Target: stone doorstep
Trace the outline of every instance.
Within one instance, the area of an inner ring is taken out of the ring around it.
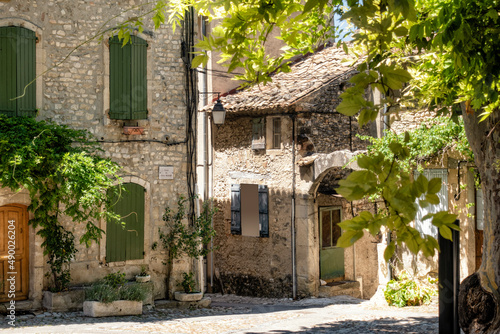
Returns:
[[[351,296],[357,298],[361,298],[360,282],[356,281],[346,281],[339,284],[331,286],[325,285],[319,287],[319,292],[318,296],[324,298],[342,295],[346,295]]]
[[[15,301],[15,308],[16,312],[21,311],[25,312],[29,311],[33,311],[33,306],[34,304],[32,300],[23,300],[19,301]],[[10,305],[10,301],[5,303],[0,303],[0,314],[7,314],[7,307],[11,306]]]
[[[206,308],[210,308],[211,304],[211,298],[207,297],[203,297],[201,300],[197,301],[187,302],[172,300],[156,300],[155,303],[155,308],[158,309],[175,309],[175,308],[179,309]]]

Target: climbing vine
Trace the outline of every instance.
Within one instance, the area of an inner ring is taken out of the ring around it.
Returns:
[[[400,158],[399,162],[403,168],[407,170],[414,168],[419,164],[425,160],[453,150],[459,153],[467,161],[473,161],[473,154],[467,139],[464,128],[462,117],[455,122],[449,118],[442,117],[438,117],[426,124],[422,124],[416,129],[409,132],[409,141],[404,145],[409,149],[409,154],[404,160]],[[391,143],[395,142],[404,143],[405,133],[397,134],[392,131],[386,130],[383,137],[379,138],[375,138],[370,136],[362,136],[358,135],[359,138],[370,141],[372,145],[369,145],[367,155],[374,155],[378,153],[383,153],[389,159],[394,156],[390,148]]]
[[[119,166],[110,160],[99,156],[101,149],[90,133],[84,130],[76,130],[47,121],[37,121],[32,118],[18,117],[10,118],[0,115],[0,185],[16,192],[24,189],[28,191],[31,203],[27,209],[34,214],[28,223],[35,228],[39,228],[37,234],[43,238],[42,247],[51,271],[46,275],[52,278],[51,291],[61,291],[67,288],[71,278],[69,266],[77,251],[75,244],[73,231],[66,228],[60,220],[65,216],[75,223],[85,223],[85,229],[79,241],[89,247],[92,241],[98,242],[104,232],[95,224],[100,218],[120,219],[109,210],[112,203],[108,203],[107,190],[118,191],[111,187],[118,178]]]
[[[415,254],[421,251],[426,256],[433,256],[439,247],[436,239],[428,235],[422,235],[410,224],[415,218],[418,207],[426,207],[432,204],[439,204],[440,200],[437,194],[441,188],[441,179],[435,178],[429,180],[422,174],[412,182],[411,172],[424,159],[431,158],[450,149],[455,149],[469,160],[473,159],[462,125],[443,118],[437,118],[427,126],[423,125],[414,131],[397,135],[391,132],[386,132],[386,136],[378,139],[362,137],[371,141],[367,154],[361,154],[356,159],[361,170],[355,171],[339,182],[340,187],[337,191],[349,201],[365,198],[378,198],[383,200],[385,209],[374,214],[366,211],[351,219],[338,224],[345,231],[337,242],[337,246],[348,247],[363,236],[363,230],[367,230],[375,236],[383,225],[393,232],[393,236],[384,253],[386,261],[390,259],[397,245],[406,244],[409,250]],[[432,224],[438,227],[440,234],[447,239],[452,240],[452,229],[459,229],[455,224],[456,215],[442,211],[437,213],[425,215],[424,219],[432,218]]]

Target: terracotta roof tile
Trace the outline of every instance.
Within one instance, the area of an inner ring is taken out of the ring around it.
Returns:
[[[286,112],[290,110],[290,106],[294,105],[302,98],[312,93],[332,81],[339,80],[344,80],[351,74],[356,71],[355,67],[351,66],[353,57],[345,54],[341,48],[332,47],[329,47],[303,58],[291,66],[291,72],[287,73],[279,73],[273,76],[273,81],[266,85],[260,84],[238,92],[234,94],[221,97],[221,101],[228,113],[258,113],[266,111],[276,110],[276,112]],[[203,110],[208,111],[212,109],[213,105],[204,107]]]

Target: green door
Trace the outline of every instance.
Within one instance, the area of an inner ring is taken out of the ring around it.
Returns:
[[[132,183],[123,184],[124,191],[111,197],[111,200],[114,204],[113,211],[121,217],[122,224],[112,221],[107,221],[106,240],[106,262],[124,261],[144,258],[144,221],[145,199],[145,190],[142,186]]]
[[[320,278],[326,281],[337,279],[343,279],[345,274],[344,267],[344,249],[336,246],[337,241],[341,234],[341,229],[338,225],[341,221],[341,207],[321,207],[319,213],[320,235],[321,248],[320,251]]]

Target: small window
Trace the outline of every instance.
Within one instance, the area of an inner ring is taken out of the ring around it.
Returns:
[[[146,119],[147,115],[147,42],[136,36],[131,36],[131,41],[124,46],[117,36],[113,36],[109,41],[110,51],[110,110],[109,115],[111,119],[131,120]]]
[[[341,208],[336,208],[329,207],[327,208],[320,208],[320,223],[321,243],[322,249],[336,247],[337,242],[341,235],[341,229],[339,225],[338,225],[341,221]]]
[[[25,28],[19,27],[0,27],[0,113],[10,117],[15,116],[28,116],[32,117],[36,116],[36,85],[33,81],[36,77],[36,60],[35,56],[36,40],[36,36],[34,32]]]
[[[231,187],[231,233],[246,236],[269,237],[268,197],[268,187],[264,185],[244,184],[233,184]]]
[[[253,120],[252,127],[252,149],[257,150],[266,148],[265,133],[265,125],[264,118],[258,118]]]
[[[145,202],[145,190],[142,186],[132,183],[123,184],[124,191],[118,194],[114,194],[110,197],[110,201],[114,204],[113,211],[121,217],[123,224],[113,221],[108,221],[106,231],[106,261],[111,262],[138,259],[143,259],[144,255],[144,224]]]
[[[273,118],[272,121],[272,148],[275,149],[280,149],[281,147],[281,118]]]

